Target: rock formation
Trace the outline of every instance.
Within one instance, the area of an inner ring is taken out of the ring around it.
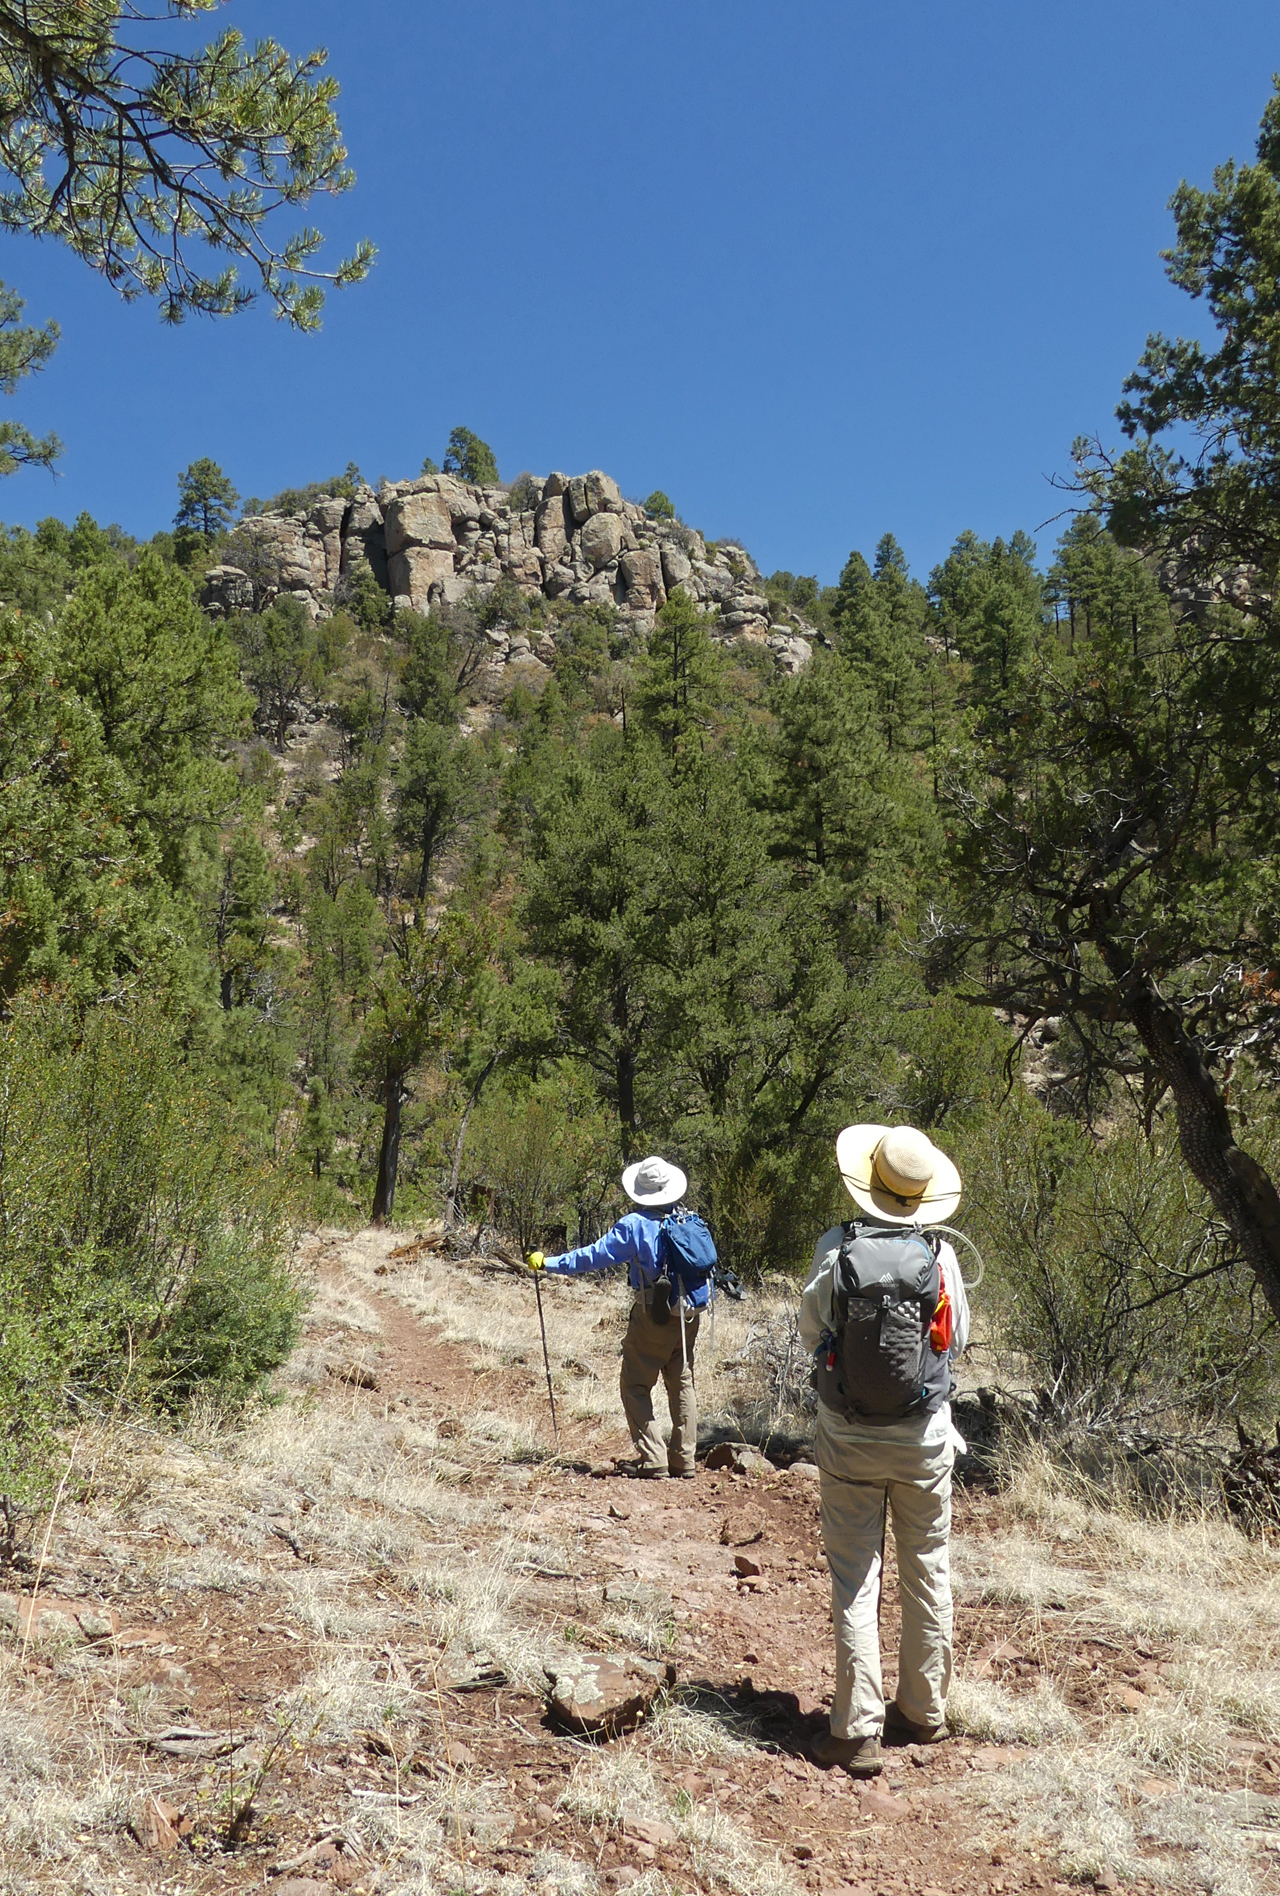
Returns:
[[[353,500],[325,496],[302,513],[251,515],[237,528],[241,564],[216,566],[207,573],[202,603],[214,615],[253,610],[278,595],[294,595],[313,619],[329,614],[352,572],[363,562],[400,608],[426,613],[488,592],[502,580],[550,601],[610,604],[637,634],[646,633],[671,590],[679,585],[716,617],[719,638],[765,645],[783,670],[796,671],[809,659],[814,632],[795,612],[764,597],[759,570],[746,552],[733,542],[712,545],[678,522],[652,519],[601,471],[578,476],[523,477],[515,488],[475,486],[443,474],[358,490]]]

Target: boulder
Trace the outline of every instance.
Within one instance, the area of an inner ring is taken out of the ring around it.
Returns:
[[[734,576],[727,567],[706,563],[693,566],[693,580],[702,596],[727,601],[737,588]]]
[[[254,603],[254,590],[252,581],[242,568],[231,565],[219,565],[210,569],[205,575],[200,598],[201,607],[213,617],[222,618],[236,612],[252,611]]]
[[[386,509],[385,518],[386,545],[388,554],[393,557],[408,546],[452,551],[454,540],[452,517],[448,503],[442,495],[432,493],[408,496],[392,501]]]
[[[786,1471],[788,1478],[800,1485],[819,1483],[821,1479],[821,1471],[814,1462],[797,1459]]]
[[[315,502],[310,511],[309,520],[322,536],[340,532],[348,507],[350,503],[342,496],[330,496]]]
[[[780,634],[776,632],[768,637],[767,642],[780,669],[785,672],[793,675],[805,668],[812,656],[812,647],[808,640],[797,634]]]
[[[597,469],[571,478],[559,472],[521,482],[514,508],[508,488],[474,486],[453,476],[433,475],[357,489],[353,498],[322,496],[295,514],[264,514],[241,521],[238,535],[245,548],[236,565],[213,569],[206,579],[203,603],[213,618],[255,609],[280,594],[295,597],[313,624],[343,599],[342,580],[365,563],[398,610],[461,602],[473,587],[482,594],[500,582],[511,582],[529,597],[616,607],[627,635],[638,642],[648,636],[656,612],[676,586],[721,615],[721,638],[768,642],[779,671],[797,672],[810,656],[811,627],[793,613],[768,625],[775,608],[759,593],[760,575],[749,555],[736,546],[713,547],[710,561],[701,536],[673,522],[651,522],[641,507],[624,499],[616,481]]]
[[[664,598],[662,561],[655,549],[637,549],[623,553],[620,562],[620,570],[626,590],[628,609],[643,610],[662,603]]]
[[[263,557],[263,564],[274,573],[277,589],[287,591],[307,591],[312,589],[316,578],[303,524],[297,518],[275,515],[252,516],[242,522],[238,531],[256,544]]]
[[[536,544],[550,566],[558,561],[567,546],[568,530],[564,497],[559,494],[543,499],[536,515]]]
[[[706,1458],[706,1466],[709,1471],[727,1470],[735,1473],[756,1476],[774,1473],[773,1466],[762,1452],[750,1444],[729,1442],[722,1442],[709,1452]]]
[[[593,470],[586,476],[584,485],[586,502],[591,515],[600,512],[623,513],[625,506],[617,483],[600,470]]]
[[[414,546],[393,554],[388,561],[388,584],[393,595],[407,595],[416,611],[425,612],[429,607],[432,588],[439,586],[454,576],[453,554],[439,549]]]
[[[550,1716],[568,1729],[584,1736],[614,1736],[637,1726],[650,1711],[663,1685],[674,1681],[674,1667],[663,1668],[650,1661],[631,1656],[582,1653],[567,1657],[553,1668],[547,1668]]]
[[[455,525],[479,521],[485,509],[477,495],[477,491],[447,476],[436,477],[435,490],[447,506]]]
[[[351,505],[344,522],[340,570],[344,575],[362,556],[368,564],[380,586],[387,586],[385,530],[381,508],[371,490],[363,488]]]
[[[616,514],[598,513],[589,518],[582,529],[580,544],[583,556],[597,572],[618,557],[623,545],[624,531],[623,522]]]
[[[692,564],[687,554],[680,546],[668,543],[663,546],[661,552],[661,562],[664,584],[668,591],[689,581],[692,573]]]

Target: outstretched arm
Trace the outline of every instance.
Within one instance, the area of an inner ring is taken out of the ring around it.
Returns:
[[[609,1268],[616,1265],[628,1265],[637,1259],[636,1233],[633,1227],[633,1217],[629,1215],[621,1220],[595,1242],[546,1259],[546,1271],[568,1275],[578,1275]]]

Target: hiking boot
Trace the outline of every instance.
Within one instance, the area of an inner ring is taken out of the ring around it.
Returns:
[[[659,1465],[652,1465],[637,1461],[620,1461],[615,1463],[615,1470],[618,1475],[629,1478],[656,1480],[664,1480],[668,1478],[668,1469]]]
[[[809,1756],[815,1764],[824,1769],[843,1768],[852,1778],[877,1776],[883,1768],[879,1738],[875,1736],[845,1739],[828,1732],[819,1736],[810,1747]]]
[[[670,1468],[668,1472],[672,1479],[695,1479],[697,1472],[695,1467],[685,1469],[681,1468]]]
[[[887,1743],[898,1745],[912,1744],[931,1745],[943,1742],[951,1736],[948,1726],[944,1723],[932,1727],[907,1719],[895,1702],[891,1702],[886,1708],[884,1726],[884,1737]]]

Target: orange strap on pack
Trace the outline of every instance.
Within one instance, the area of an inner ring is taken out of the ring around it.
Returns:
[[[946,1354],[950,1349],[953,1336],[953,1312],[950,1296],[940,1275],[940,1294],[930,1327],[930,1345],[935,1354]]]

